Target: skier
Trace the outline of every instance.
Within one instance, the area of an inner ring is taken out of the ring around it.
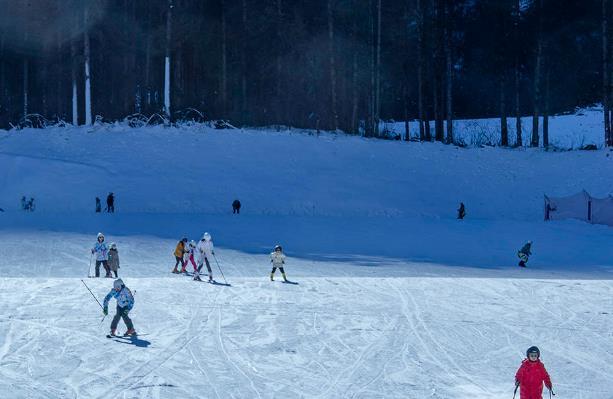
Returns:
[[[520,260],[519,265],[521,267],[526,267],[526,264],[531,254],[531,249],[532,241],[528,241],[518,252],[518,256]]]
[[[34,199],[32,196],[28,202],[27,201],[26,209],[32,212],[35,210]]]
[[[209,282],[213,281],[212,271],[209,260],[213,258],[214,252],[214,247],[211,235],[206,231],[197,246],[198,260],[198,272],[200,272],[203,265],[206,265],[207,270],[209,274]],[[201,280],[198,278],[194,277],[194,280]]]
[[[25,196],[22,196],[21,201],[21,207],[23,211],[27,210],[26,205],[27,207],[27,201]]]
[[[183,259],[184,254],[187,252],[185,248],[185,245],[188,241],[188,239],[184,237],[178,242],[174,252],[174,254],[176,261],[175,265],[172,271],[172,273],[183,273],[185,272],[186,263]],[[180,272],[179,272],[177,268],[179,264],[180,262],[182,266],[182,268]]]
[[[200,279],[198,270],[195,259],[196,251],[196,243],[193,239],[189,243],[187,253],[187,259],[185,262],[187,265],[190,261],[192,265],[194,270],[194,280],[201,281]]]
[[[96,197],[95,200],[95,211],[96,213],[100,213],[101,211],[101,202],[99,197]]]
[[[110,192],[107,197],[106,202],[107,202],[107,206],[106,211],[110,213],[114,213],[114,194],[111,192]]]
[[[535,346],[531,346],[526,353],[527,358],[523,360],[521,365],[516,374],[515,379],[515,386],[520,388],[520,399],[542,399],[543,382],[550,391],[552,395],[554,395],[551,380],[549,375],[543,364],[540,360],[540,350]]]
[[[278,267],[282,275],[285,282],[288,281],[286,277],[283,265],[284,265],[285,261],[285,256],[282,251],[282,247],[280,245],[276,245],[273,252],[269,255],[271,256],[272,270],[270,276],[270,280],[274,282],[274,273]]]
[[[95,277],[100,277],[100,265],[104,265],[103,266],[106,272],[106,277],[112,277],[110,271],[108,264],[108,248],[105,242],[104,243],[105,238],[102,233],[98,233],[97,237],[97,241],[95,245],[91,250],[92,254],[96,253],[95,273]]]
[[[460,220],[464,219],[464,218],[466,214],[465,209],[465,205],[461,201],[459,209],[457,210],[458,214],[457,219],[461,219]]]
[[[241,203],[240,202],[238,199],[235,199],[232,204],[233,212],[233,214],[240,214]]]
[[[107,337],[115,336],[118,323],[122,317],[127,328],[127,330],[124,336],[137,335],[132,322],[128,315],[134,304],[134,298],[130,290],[126,287],[121,279],[118,279],[113,282],[113,287],[109,293],[105,296],[103,304],[103,311],[104,315],[108,315],[108,304],[111,298],[116,298],[117,304],[116,313],[111,323],[110,330],[110,335]]]
[[[118,276],[118,268],[120,268],[119,263],[119,259],[117,247],[115,243],[111,243],[109,247],[108,262],[108,264],[110,269],[114,274],[116,279]]]

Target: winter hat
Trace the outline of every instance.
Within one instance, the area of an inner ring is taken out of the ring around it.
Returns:
[[[277,245],[274,247],[274,251],[282,251],[282,247],[279,245]]]
[[[117,249],[116,242],[115,244],[114,242],[110,244],[109,248],[112,249],[116,250]]]
[[[100,238],[104,239],[105,237],[103,233],[99,232],[97,235],[97,239],[101,239]]]
[[[208,232],[206,232],[204,233],[202,238],[207,241],[210,241],[212,237],[211,236]]]
[[[192,239],[189,243],[190,248],[191,247],[195,247],[196,246],[196,242],[193,240]]]
[[[181,242],[187,243],[188,242],[188,238],[187,237],[183,237],[181,240]]]
[[[526,353],[526,357],[529,357],[529,354],[534,353],[536,353],[538,358],[540,358],[540,352],[539,348],[535,346],[531,346],[531,347],[527,349]]]
[[[120,279],[116,279],[113,284],[113,288],[116,290],[120,290],[124,285],[123,281]]]

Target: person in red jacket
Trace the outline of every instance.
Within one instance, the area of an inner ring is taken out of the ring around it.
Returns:
[[[521,365],[517,372],[515,377],[516,381],[516,391],[518,386],[520,387],[520,399],[542,399],[543,382],[554,396],[551,380],[549,375],[540,359],[540,350],[535,346],[531,346],[526,353],[527,358],[523,360]]]

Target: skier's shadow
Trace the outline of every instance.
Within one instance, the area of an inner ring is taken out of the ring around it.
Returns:
[[[117,342],[132,345],[139,347],[143,347],[145,348],[152,344],[150,343],[152,342],[142,339],[141,339],[137,336],[130,336],[132,337],[120,338],[116,339]]]

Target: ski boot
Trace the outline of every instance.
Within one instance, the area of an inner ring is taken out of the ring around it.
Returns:
[[[174,267],[174,268],[171,272],[175,274],[178,274],[179,272],[177,268],[178,267]]]
[[[270,281],[274,281],[274,273],[271,273],[270,276]]]
[[[195,281],[202,281],[200,277],[197,275],[195,275],[193,279]]]
[[[208,283],[209,282],[210,283],[214,281],[212,275],[209,275]]]
[[[132,329],[128,329],[124,334],[124,336],[133,336],[137,335],[137,334],[134,328],[130,328]]]
[[[526,267],[526,265],[524,261],[522,260],[521,260],[518,265],[521,267]]]
[[[183,266],[180,272],[180,273],[184,274],[182,273],[187,273],[185,266],[184,268]]]
[[[108,335],[112,336],[116,336],[116,329],[111,329],[110,334]]]
[[[285,273],[282,273],[282,274],[284,281],[284,282],[288,282],[287,278],[286,277]]]

